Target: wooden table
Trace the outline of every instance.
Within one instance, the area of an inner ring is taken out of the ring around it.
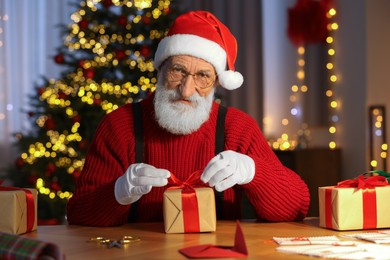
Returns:
[[[185,247],[203,244],[225,245],[228,246],[233,245],[234,236],[236,225],[236,221],[219,221],[217,224],[217,231],[210,233],[178,234],[165,234],[163,228],[163,223],[146,223],[128,224],[118,227],[92,227],[65,225],[49,226],[39,226],[37,231],[25,234],[26,237],[31,237],[57,244],[65,255],[67,260],[78,259],[161,259],[186,259],[186,257],[179,253],[178,249]],[[318,227],[318,218],[310,218],[300,222],[266,223],[257,223],[253,221],[242,221],[241,225],[244,233],[249,254],[247,259],[312,259],[306,256],[281,253],[276,251],[277,244],[272,239],[273,236],[285,237],[296,236],[320,236],[344,234],[349,232],[339,232]],[[126,235],[135,235],[140,237],[141,241],[129,244],[121,248],[108,248],[93,242],[86,242],[92,237],[103,236],[107,238],[118,239]]]

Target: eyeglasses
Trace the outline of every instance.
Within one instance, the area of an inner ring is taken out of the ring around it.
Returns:
[[[171,82],[181,82],[184,80],[189,76],[193,76],[194,81],[196,86],[200,89],[206,89],[211,87],[215,81],[215,77],[211,75],[205,71],[200,71],[193,74],[192,74],[185,70],[185,68],[178,66],[173,65],[173,66],[168,69],[167,74],[167,80]]]

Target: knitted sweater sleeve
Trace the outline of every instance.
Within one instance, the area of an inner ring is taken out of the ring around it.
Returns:
[[[111,113],[104,118],[99,125],[90,146],[82,172],[77,180],[74,194],[70,199],[67,205],[67,219],[69,224],[75,224],[93,226],[110,226],[126,224],[130,205],[121,205],[115,200],[114,190],[115,180],[124,173],[134,157],[133,146],[134,148],[134,140],[132,132],[132,114],[126,106]]]
[[[293,221],[303,219],[307,214],[310,202],[310,197],[308,187],[298,174],[284,166],[282,164],[270,147],[255,120],[242,112],[233,108],[230,108],[226,118],[226,149],[233,150],[248,155],[254,160],[256,169],[254,179],[249,183],[243,186],[249,200],[254,207],[259,219],[269,221]]]

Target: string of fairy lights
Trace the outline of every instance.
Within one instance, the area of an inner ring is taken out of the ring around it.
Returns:
[[[387,167],[388,145],[386,142],[386,136],[385,113],[385,106],[372,106],[369,111],[370,123],[370,127],[369,131],[370,137],[370,160],[369,162],[371,170],[380,169],[386,170]]]
[[[129,34],[123,35],[107,35],[105,25],[95,22],[88,25],[98,36],[93,39],[87,39],[84,31],[80,29],[80,23],[87,12],[81,8],[72,14],[71,18],[73,22],[70,26],[70,32],[65,40],[65,44],[70,51],[82,49],[90,49],[95,55],[94,60],[85,60],[80,68],[68,75],[72,80],[72,86],[61,80],[50,80],[48,85],[40,90],[40,99],[53,107],[65,108],[67,116],[72,119],[77,118],[78,114],[71,106],[71,102],[66,96],[78,96],[82,102],[92,105],[98,101],[103,110],[109,113],[119,106],[101,97],[102,94],[126,98],[132,94],[137,94],[140,90],[147,91],[155,91],[156,77],[149,78],[142,76],[137,81],[138,85],[132,85],[130,81],[119,85],[108,82],[99,83],[88,77],[86,71],[92,68],[105,67],[109,65],[116,66],[119,62],[115,54],[107,51],[107,46],[115,42],[128,44],[141,43],[145,40],[145,34],[133,35]],[[30,145],[27,151],[20,156],[27,164],[32,164],[42,157],[57,158],[55,167],[62,167],[67,169],[68,174],[73,174],[77,171],[81,171],[84,164],[84,159],[77,159],[78,153],[70,144],[74,142],[83,142],[82,138],[78,131],[80,123],[76,119],[70,131],[59,132],[53,129],[46,132],[49,139],[47,143],[36,142]],[[142,71],[154,71],[152,60],[145,60],[139,51],[125,50],[125,55],[133,58],[125,61],[130,68],[136,68]],[[73,194],[69,191],[53,191],[41,177],[36,180],[36,187],[40,193],[52,198],[69,199]],[[152,7],[152,0],[112,0],[113,5],[130,7],[134,6],[140,10]],[[170,5],[170,0],[162,0],[158,2],[158,7],[146,14],[152,19],[158,19]],[[96,5],[102,0],[87,0],[81,3],[82,8],[88,7],[92,11],[96,11]],[[35,122],[42,128],[51,121],[47,115],[42,115]],[[163,38],[163,33],[152,29],[147,37],[154,39]],[[128,21],[126,26],[139,23],[142,19],[142,15],[135,15]],[[128,98],[128,102],[133,102],[132,98]]]
[[[327,44],[328,64],[327,62],[326,67],[329,73],[328,83],[329,87],[326,92],[329,102],[329,114],[330,118],[329,123],[329,128],[328,130],[331,136],[331,140],[330,140],[328,145],[330,149],[336,149],[337,147],[336,138],[337,126],[339,122],[339,118],[338,111],[340,108],[341,103],[338,99],[335,93],[335,86],[336,88],[338,78],[337,77],[333,60],[336,54],[334,43],[334,36],[333,32],[338,30],[339,26],[337,22],[333,21],[336,14],[336,9],[332,8],[327,12],[327,17],[329,21],[327,28],[329,32],[329,35],[326,40]]]
[[[289,99],[291,106],[289,113],[289,116],[282,119],[281,123],[285,130],[280,137],[270,143],[271,147],[276,150],[294,150],[298,148],[306,148],[310,134],[310,130],[307,123],[302,121],[303,107],[303,103],[305,96],[309,89],[309,87],[305,83],[305,48],[303,44],[297,48],[297,70],[296,75],[297,83],[291,86],[291,93]],[[330,8],[326,15],[328,20],[327,31],[328,29],[328,37],[326,38],[327,60],[326,68],[328,72],[328,88],[325,94],[328,98],[329,122],[329,126],[328,130],[331,137],[328,146],[331,149],[337,149],[336,138],[337,125],[339,122],[338,110],[340,109],[340,101],[335,93],[335,87],[337,84],[337,77],[333,61],[336,53],[334,45],[334,31],[338,30],[338,23],[334,19],[336,12],[336,8]],[[293,119],[299,127],[295,136],[289,136],[288,132],[289,128],[292,124]]]
[[[308,90],[308,86],[304,84],[305,80],[305,58],[304,60],[305,49],[303,45],[302,45],[297,48],[297,71],[296,73],[297,83],[291,86],[291,93],[289,99],[291,105],[289,113],[289,117],[283,118],[281,122],[286,131],[282,133],[280,137],[275,141],[271,144],[273,149],[278,150],[293,150],[297,147],[298,143],[297,139],[292,137],[288,134],[287,130],[291,124],[292,119],[296,121],[298,125],[304,125],[302,121],[302,103],[305,94]],[[298,134],[304,134],[303,128],[298,130]]]

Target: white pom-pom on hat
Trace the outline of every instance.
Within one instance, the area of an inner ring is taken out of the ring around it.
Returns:
[[[216,71],[220,85],[228,90],[232,90],[238,88],[242,85],[244,80],[242,74],[234,70],[234,65],[237,54],[237,43],[235,38],[226,26],[219,21],[214,15],[206,11],[192,11],[179,16],[175,21],[169,31],[166,37],[161,40],[156,51],[154,61],[154,66],[158,69],[163,62],[171,56],[178,55],[188,55],[200,58],[212,64]]]
[[[227,70],[229,71],[224,71],[219,74],[218,77],[218,78],[220,85],[226,89],[231,90],[237,89],[238,88],[242,85],[244,80],[242,74],[236,71]]]

